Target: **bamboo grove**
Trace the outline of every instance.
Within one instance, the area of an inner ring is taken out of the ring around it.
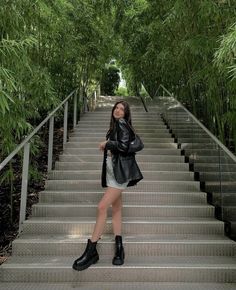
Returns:
[[[142,84],[152,98],[155,94],[157,87],[161,83],[171,91],[229,147],[235,151],[236,137],[236,3],[232,0],[67,0],[0,0],[0,135],[0,155],[1,159],[9,154],[16,146],[47,114],[61,100],[77,86],[85,95],[100,82],[102,71],[109,61],[115,58],[125,77],[131,91],[138,95]]]
[[[226,145],[235,152],[236,138],[236,2],[232,0],[168,0],[164,1],[158,0],[137,0],[135,1],[125,1],[125,7],[120,14],[120,20],[116,21],[116,28],[121,37],[121,56],[120,63],[131,86],[137,95],[142,83],[150,96],[154,96],[160,83],[173,93],[183,103]]]
[[[13,151],[30,132],[65,98],[67,94],[78,88],[82,95],[89,96],[100,81],[100,76],[105,63],[109,62],[113,54],[113,44],[111,15],[110,10],[105,11],[103,1],[81,0],[0,0],[0,157],[1,161]],[[16,235],[19,215],[21,176],[22,172],[23,154],[22,149],[19,154],[13,158],[1,172],[0,179],[0,227],[4,233],[0,240],[0,248],[7,244],[8,238]],[[42,141],[47,139],[47,126],[36,136],[31,141],[28,194],[28,208],[30,212],[30,205],[37,200],[37,193],[42,187],[45,174],[45,164],[47,143]],[[58,133],[62,116],[62,112],[55,120],[55,127],[58,122]]]

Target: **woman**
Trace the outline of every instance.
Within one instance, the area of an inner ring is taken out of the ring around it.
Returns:
[[[97,216],[96,222],[91,239],[88,239],[87,246],[82,256],[73,262],[73,269],[80,271],[85,269],[99,260],[99,256],[97,252],[96,245],[102,234],[106,223],[107,214],[107,210],[112,204],[112,220],[116,246],[115,255],[112,261],[113,265],[122,265],[125,257],[121,233],[121,221],[122,199],[121,194],[123,190],[130,186],[134,185],[143,178],[135,159],[135,153],[128,153],[129,145],[134,138],[134,131],[132,127],[130,108],[128,103],[122,100],[117,102],[113,107],[111,115],[110,128],[107,133],[106,140],[99,145],[99,149],[104,152],[104,156],[102,170],[102,186],[107,188],[103,196],[98,205]]]

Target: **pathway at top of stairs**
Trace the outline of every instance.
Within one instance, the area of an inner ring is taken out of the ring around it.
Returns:
[[[201,191],[199,182],[194,180],[194,176],[168,130],[160,117],[161,107],[151,105],[149,112],[145,112],[139,100],[130,98],[133,125],[143,140],[146,148],[135,156],[145,178],[135,187],[127,188],[123,194],[123,233],[126,256],[124,266],[112,266],[114,250],[114,238],[112,232],[111,211],[108,212],[108,220],[103,237],[98,244],[100,259],[98,263],[81,272],[73,271],[72,262],[81,255],[92,232],[96,217],[96,207],[104,191],[100,184],[101,169],[103,156],[98,147],[99,142],[103,141],[109,125],[111,109],[117,98],[101,97],[97,109],[82,116],[76,128],[70,135],[69,141],[54,170],[50,172],[44,191],[40,192],[39,203],[34,205],[32,216],[24,222],[23,231],[13,243],[13,255],[0,268],[0,290],[54,289],[63,290],[72,289],[109,290],[133,289],[160,290],[183,290],[187,289],[230,290],[236,289],[236,243],[224,235],[224,223],[214,218],[214,207],[206,203],[206,193]]]

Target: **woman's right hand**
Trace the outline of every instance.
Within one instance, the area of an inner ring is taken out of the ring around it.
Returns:
[[[103,141],[105,142],[101,142],[99,145],[99,149],[102,151],[104,151],[104,150],[106,146],[107,141]]]

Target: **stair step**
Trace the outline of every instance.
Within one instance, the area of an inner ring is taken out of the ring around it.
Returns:
[[[70,132],[78,134],[88,132],[98,133],[106,135],[107,131],[108,131],[109,127],[93,126],[87,126],[81,125],[81,127],[76,128],[78,129],[74,129]],[[135,131],[141,135],[143,133],[151,132],[158,133],[168,133],[169,135],[169,131],[164,125],[162,126],[150,126],[149,125],[140,127],[135,126]]]
[[[214,142],[208,134],[200,127],[199,128],[195,127],[192,128],[188,126],[187,127],[186,129],[182,128],[175,128],[169,127],[170,132],[176,136],[174,137],[181,138],[193,138],[197,139],[198,137],[201,138],[205,138]]]
[[[86,112],[86,113],[81,115],[79,121],[86,120],[96,119],[107,121],[109,122],[111,117],[111,110],[104,110],[106,111],[101,112],[103,111]],[[138,112],[132,111],[132,121],[137,119],[138,120],[154,119],[158,119],[162,120],[159,113],[157,112],[147,112],[149,113],[143,112]]]
[[[142,172],[143,171],[147,170],[158,171],[162,170],[165,171],[188,171],[190,166],[186,163],[179,163],[175,162],[169,163],[165,163],[157,162],[159,163],[151,162],[146,163],[144,162],[139,162],[138,164]],[[55,165],[55,170],[101,170],[101,162],[59,162],[57,161]]]
[[[160,256],[146,257],[130,257],[126,259],[125,264],[120,267],[111,265],[111,258],[104,256],[100,257],[100,261],[85,271],[79,273],[71,268],[76,256],[26,256],[24,257],[17,257],[11,258],[3,265],[2,282],[43,282],[46,280],[49,282],[108,282],[112,281],[117,282],[123,281],[124,282],[168,282],[227,282],[229,283],[236,282],[236,269],[235,258],[227,257],[211,257],[213,256],[197,257]]]
[[[200,143],[181,143],[181,149],[190,149],[188,150],[196,149],[200,149],[204,148],[209,150],[210,148],[212,149],[216,149],[217,147],[216,143],[212,143],[206,142],[208,143],[200,142],[202,143],[198,142]]]
[[[135,129],[135,130],[154,129],[166,129],[166,125],[161,121],[153,120],[155,121],[145,120],[147,121],[132,122],[133,126]],[[94,120],[90,122],[89,121],[85,122],[81,122],[81,120],[76,127],[72,130],[78,131],[76,130],[85,129],[95,128],[98,129],[108,131],[109,127],[109,121],[105,120],[107,121],[98,122],[95,120]]]
[[[211,197],[211,204],[215,206],[216,206],[217,210],[219,210],[219,205],[223,204],[221,210],[224,210],[224,207],[229,206],[235,206],[236,204],[236,193],[234,192],[224,192],[217,191],[219,192],[214,192],[210,195]],[[221,220],[223,220],[222,217]]]
[[[174,162],[184,162],[185,157],[180,155],[179,156],[175,155],[167,156],[169,155],[140,155],[139,152],[136,156],[137,163],[142,162],[167,162],[165,163]],[[84,163],[91,162],[100,162],[100,164],[102,164],[103,156],[102,154],[97,154],[91,155],[86,154],[82,155],[64,155],[64,154],[59,156],[59,161],[66,162],[86,162]]]
[[[197,130],[198,133],[203,132],[199,129],[199,125],[195,124],[187,123],[175,123],[169,124],[168,122],[167,126],[174,132],[178,132],[177,131],[185,129],[184,130],[195,132],[193,131]]]
[[[115,282],[83,282],[53,283],[17,283],[5,282],[0,285],[0,290],[36,290],[74,290],[102,290],[106,289],[119,290],[173,290],[206,290],[236,290],[236,283],[197,283],[175,282],[173,283],[167,282],[121,282],[119,281],[119,283]]]
[[[48,177],[51,180],[99,180],[101,176],[101,170],[68,170],[64,171],[54,170],[49,172]],[[194,173],[192,172],[186,172],[164,171],[142,171],[145,181],[151,180],[162,181],[166,181],[170,180],[172,181],[176,180],[177,181],[181,180],[186,181],[193,181],[194,179]]]
[[[129,205],[124,204],[122,210],[122,215],[125,217],[137,217],[137,219],[148,216],[149,217],[207,217],[214,217],[215,208],[210,205],[145,205],[135,205],[137,204]],[[33,206],[32,211],[33,216],[38,217],[42,216],[43,217],[95,217],[97,212],[97,204],[91,204],[83,203],[77,204],[73,203],[73,204],[68,203],[62,204],[47,204],[43,203],[43,204],[38,203]],[[108,216],[112,216],[111,207],[108,211]]]
[[[207,196],[205,192],[140,192],[136,191],[135,194],[132,192],[128,192],[124,191],[122,194],[122,200],[124,204],[128,204],[136,202],[138,204],[155,204],[159,205],[170,204],[206,204]],[[77,202],[98,203],[102,197],[105,191],[80,192],[62,191],[46,191],[46,190],[39,193],[39,200],[42,204],[43,202],[48,203],[53,202],[57,203],[72,202]]]
[[[199,175],[201,181],[235,181],[236,179],[236,172],[222,172],[220,167],[219,165],[218,172],[200,172]]]
[[[234,242],[228,238],[215,235],[180,235],[137,235],[136,236],[128,235],[123,237],[123,242],[127,258],[131,256],[140,256],[144,257],[153,256],[216,256],[234,256],[236,252],[236,246]],[[14,255],[39,255],[60,256],[78,255],[78,253],[82,253],[86,245],[88,237],[79,235],[25,235],[24,234],[13,242],[13,251]],[[113,235],[104,235],[98,244],[97,248],[100,255],[108,255],[112,257],[114,253],[114,239]]]
[[[229,205],[224,205],[223,210],[223,216],[224,220],[231,221],[236,221],[236,202],[234,206],[232,203],[229,207]]]
[[[71,141],[67,143],[76,142],[80,142],[81,144],[85,143],[89,143],[100,142],[102,141],[100,137],[96,137],[97,136],[93,137],[70,137],[69,140]],[[156,143],[172,143],[174,142],[174,138],[169,138],[171,137],[165,138],[144,138],[146,137],[142,138],[142,139],[146,146],[147,143],[155,144]]]
[[[180,143],[198,143],[202,144],[207,143],[212,143],[212,139],[209,138],[211,137],[193,136],[188,136],[186,137],[178,137],[177,139],[179,144]],[[197,153],[199,151],[201,152],[202,150],[204,151],[205,149],[199,149],[198,151],[197,149]],[[188,151],[187,148],[186,151]],[[207,148],[206,151],[208,150]]]
[[[191,163],[197,164],[202,163],[206,164],[207,167],[209,164],[210,163],[218,164],[219,167],[219,159],[221,164],[233,164],[235,163],[234,160],[233,160],[228,157],[224,156],[218,157],[220,156],[213,156],[201,155],[194,153],[189,152],[189,161]],[[186,152],[185,152],[185,155],[188,155]]]
[[[197,149],[197,148],[192,150],[192,149],[189,148],[189,149],[184,150],[185,154],[186,155],[195,154],[201,156],[205,156],[209,157],[214,156],[220,157],[221,156],[223,158],[229,159],[230,158],[229,156],[225,154],[223,156],[223,153],[217,149],[207,149],[209,148],[205,149],[203,148]]]
[[[88,131],[88,130],[93,132],[95,131],[102,132],[106,133],[108,131],[109,127],[109,123],[107,121],[107,124],[96,122],[96,124],[94,124],[95,121],[92,122],[87,124],[81,124],[73,129],[73,132],[77,132]],[[146,133],[144,132],[147,130],[153,132],[158,131],[156,132],[163,131],[168,131],[165,124],[163,123],[156,124],[154,123],[149,124],[148,121],[146,124],[140,123],[135,125],[135,131],[142,132]]]
[[[221,192],[228,193],[232,192],[232,193],[236,192],[236,181],[206,181],[205,184],[205,188],[207,192]]]
[[[185,218],[181,217],[169,218],[161,218],[156,219],[152,218],[142,217],[142,219],[123,218],[122,229],[124,235],[129,234],[205,234],[224,234],[224,223],[212,218]],[[95,217],[91,218],[84,218],[80,217],[79,220],[74,218],[64,217],[63,218],[57,217],[52,217],[48,218],[44,217],[33,217],[26,221],[23,226],[24,233],[53,234],[76,234],[91,235],[95,222]],[[103,233],[112,233],[112,223],[109,217]]]
[[[186,133],[190,134],[188,133],[193,134],[200,134],[198,133],[208,134],[200,127],[198,127],[194,128],[194,130],[190,127],[186,128],[182,127],[184,128],[170,128],[173,133],[178,134]]]
[[[235,206],[236,204],[236,191],[234,192],[214,192],[213,196],[217,201],[216,205],[217,204],[222,200],[223,208],[226,206]],[[214,203],[214,200],[213,201]]]
[[[140,154],[138,155],[179,155],[181,154],[181,150],[180,149],[172,148],[149,148],[144,147],[144,149],[138,153]],[[91,154],[95,154],[100,152],[99,148],[98,147],[96,148],[65,148],[63,154],[68,155],[72,155]]]
[[[232,239],[236,240],[236,221],[230,221],[230,237],[232,237]]]
[[[199,128],[199,125],[197,123],[193,122],[190,120],[180,120],[182,119],[178,120],[177,118],[177,120],[173,118],[174,119],[167,119],[167,121],[168,125],[172,128]]]
[[[198,163],[194,164],[194,171],[203,172],[201,171],[210,172],[218,172],[220,167],[222,172],[231,172],[231,171],[235,172],[236,170],[236,164],[230,163],[224,163],[219,165],[219,161],[218,163],[208,164],[202,164]]]
[[[173,123],[184,122],[182,123],[187,122],[191,122],[195,124],[196,124],[196,122],[186,114],[186,115],[170,114],[169,113],[166,117],[166,118],[168,121],[169,122],[175,122]]]
[[[152,137],[161,138],[169,138],[171,137],[170,133],[166,130],[150,130],[140,131],[140,130],[136,132],[140,135],[141,138],[154,138]],[[90,137],[88,136],[95,137],[99,137],[103,139],[105,139],[106,133],[106,131],[99,131],[97,130],[93,132],[94,131],[88,130],[81,130],[79,131],[70,133],[70,136],[75,137]]]
[[[103,112],[103,113],[94,111],[96,112],[89,113],[89,112],[81,116],[80,120],[90,120],[94,118],[94,119],[105,120],[103,121],[109,120],[110,122],[111,115],[111,111]],[[134,122],[136,120],[156,119],[162,120],[162,119],[159,113],[158,115],[158,112],[151,112],[145,113],[137,112],[136,114],[135,110],[133,113],[132,111],[132,122]]]
[[[169,191],[173,191],[177,192],[184,191],[200,191],[200,183],[195,181],[141,181],[137,186],[133,187],[128,187],[127,190],[128,192],[145,191]],[[71,190],[82,191],[86,190],[87,191],[96,190],[101,187],[101,180],[79,180],[81,181],[75,180],[45,180],[45,189],[50,190]]]
[[[145,145],[145,149],[177,149],[177,145],[173,140],[165,142],[163,141],[152,143],[145,142],[144,145]],[[100,142],[82,142],[80,141],[76,142],[72,142],[72,139],[70,142],[66,143],[65,148],[69,149],[70,148],[77,148],[81,149],[88,148],[93,148],[97,150],[98,148],[98,144],[103,140],[100,140]]]

